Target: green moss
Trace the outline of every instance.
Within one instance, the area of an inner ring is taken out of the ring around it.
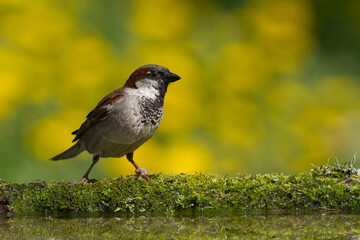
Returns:
[[[339,163],[338,159],[336,157],[335,160],[335,164],[333,165],[329,164],[329,159],[326,164],[319,166],[312,166],[314,167],[311,171],[313,175],[318,176],[330,176],[339,178],[343,178],[351,176],[356,175],[358,170],[354,167],[356,160],[356,153],[353,158],[343,164]]]
[[[171,214],[187,211],[203,212],[232,211],[256,211],[276,209],[295,210],[333,209],[360,211],[360,177],[351,172],[341,172],[344,170],[338,165],[337,169],[331,168],[331,174],[322,174],[327,172],[326,167],[322,166],[310,172],[289,176],[281,174],[264,174],[242,175],[235,177],[230,177],[208,174],[202,174],[188,175],[184,174],[174,175],[164,175],[160,174],[146,181],[132,177],[108,179],[86,185],[78,184],[71,186],[70,182],[35,183],[19,184],[0,181],[0,196],[10,197],[10,203],[6,209],[15,213],[44,212],[100,212],[140,214],[149,213]]]
[[[353,177],[351,183],[344,183],[341,179],[329,177],[315,177],[310,174],[303,174],[295,176],[287,176],[279,174],[259,175],[243,175],[231,178],[214,175],[196,174],[198,175],[159,175],[148,182],[132,178],[105,180],[91,184],[70,186],[70,183],[62,182],[55,182],[44,185],[36,184],[3,184],[1,190],[5,196],[10,196],[10,204],[7,208],[16,213],[29,212],[107,212],[140,213],[148,212],[171,213],[184,210],[211,211],[226,209],[246,211],[268,209],[316,209],[320,208],[339,209],[360,210],[360,177]]]

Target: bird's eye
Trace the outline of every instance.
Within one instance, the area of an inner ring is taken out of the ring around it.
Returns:
[[[154,72],[151,70],[149,70],[146,74],[147,77],[151,77],[154,76]]]

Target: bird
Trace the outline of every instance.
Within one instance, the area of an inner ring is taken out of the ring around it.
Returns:
[[[94,165],[98,162],[100,158],[119,158],[125,156],[130,163],[135,167],[135,172],[137,177],[147,180],[154,175],[149,175],[147,169],[138,166],[133,159],[135,151],[154,135],[163,117],[164,107],[164,98],[170,83],[180,80],[182,78],[176,74],[171,72],[165,67],[154,64],[147,64],[136,69],[121,88],[117,89],[105,96],[87,116],[81,127],[71,133],[76,136],[72,141],[76,143],[65,151],[49,159],[55,161],[72,158],[84,151],[92,154],[92,163],[79,182],[84,184],[97,181],[93,179],[89,179],[89,175]]]

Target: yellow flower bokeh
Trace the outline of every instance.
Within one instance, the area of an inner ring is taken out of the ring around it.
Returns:
[[[2,103],[2,107],[0,109],[0,119],[8,115],[14,107],[16,105],[17,99],[19,95],[19,92],[22,92],[22,89],[20,80],[16,74],[8,73],[4,72],[0,72],[1,85],[0,92],[0,102]]]
[[[82,118],[84,117],[85,113],[77,109],[78,110],[72,109],[74,110],[65,111],[48,118],[44,118],[35,126],[29,134],[26,140],[33,150],[35,155],[40,159],[47,160],[52,157],[62,152],[73,145],[72,141],[74,136],[69,133],[75,130],[80,126]]]
[[[0,55],[2,56],[0,59],[0,100],[1,104],[0,113],[0,119],[5,117],[12,113],[19,101],[22,100],[25,90],[23,84],[23,79],[24,75],[18,70],[19,66],[22,66],[26,60],[21,55],[10,50],[4,47],[0,48]]]
[[[156,173],[161,172],[165,174],[168,173],[184,173],[205,172],[210,170],[211,166],[211,156],[205,147],[200,144],[188,141],[189,142],[176,142],[178,143],[170,146],[165,146],[157,144],[152,140],[143,145],[140,149],[135,152],[134,157],[135,162],[141,167],[145,167],[150,173]],[[135,170],[131,163],[127,161],[126,157],[118,159],[104,160],[105,161],[109,161],[108,170],[112,173],[118,176],[121,175],[133,175]]]
[[[72,19],[67,13],[67,12],[57,8],[57,1],[40,0],[35,2],[19,1],[18,3],[14,2],[13,6],[8,6],[15,8],[7,14],[0,25],[0,29],[7,39],[25,50],[49,55],[58,50],[57,48],[62,47],[67,43],[65,38],[75,30]]]
[[[179,35],[188,29],[192,18],[190,1],[162,0],[155,0],[151,1],[141,0],[136,0],[134,4],[134,10],[133,19],[131,23],[130,28],[135,30],[138,34],[151,39],[158,39],[164,41]]]
[[[228,174],[275,171],[293,173],[311,168],[311,164],[321,164],[331,157],[351,158],[360,146],[358,124],[360,117],[359,76],[357,66],[358,56],[357,31],[344,36],[344,43],[336,40],[339,33],[326,17],[337,17],[338,12],[322,16],[320,3],[308,0],[242,1],[224,1],[206,0],[198,2],[177,0],[133,1],[81,1],[41,0],[37,1],[5,0],[0,2],[0,125],[3,129],[2,135],[4,158],[14,158],[13,165],[20,166],[29,160],[36,166],[46,166],[49,173],[56,178],[63,176],[67,167],[79,166],[76,159],[53,165],[45,160],[71,147],[73,136],[71,132],[80,127],[86,116],[106,94],[122,86],[135,68],[145,64],[161,64],[183,78],[179,81],[170,85],[165,100],[164,118],[155,136],[135,152],[135,161],[152,172],[174,173],[200,171]],[[102,177],[133,174],[134,169],[125,157],[103,160],[95,173]],[[342,19],[348,24],[341,29],[341,34],[355,25],[358,15],[350,15]],[[42,171],[27,173],[19,168],[27,178],[41,178]],[[10,178],[16,175],[5,170],[0,169],[0,178]],[[19,155],[7,149],[9,144],[19,150]],[[334,51],[343,44],[345,50]],[[346,49],[345,44],[355,44]]]

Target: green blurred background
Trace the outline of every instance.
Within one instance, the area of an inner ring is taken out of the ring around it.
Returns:
[[[256,0],[252,1],[210,0],[137,0],[133,1],[119,0],[0,0],[0,178],[11,181],[56,180],[80,179],[92,161],[87,152],[72,160],[51,162],[47,159],[70,147],[73,137],[70,133],[79,127],[86,115],[104,95],[123,85],[132,71],[142,65],[150,63],[162,65],[181,76],[182,80],[171,85],[166,96],[164,119],[155,136],[135,153],[135,160],[151,172],[176,173],[197,171],[222,174],[283,172],[291,174],[311,169],[311,164],[321,164],[336,156],[343,161],[351,159],[360,148],[360,0],[339,1],[325,0]],[[131,174],[135,171],[125,158],[117,159],[104,159],[97,164],[90,177],[101,178]]]

